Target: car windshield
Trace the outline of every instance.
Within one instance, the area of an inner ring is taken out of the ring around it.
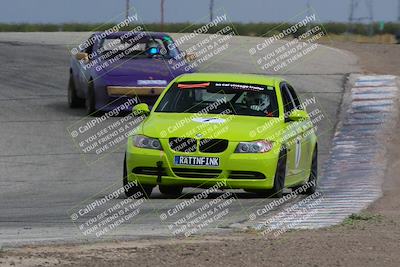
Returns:
[[[117,55],[122,55],[119,57],[125,58],[129,58],[133,59],[138,58],[175,58],[178,56],[179,52],[174,44],[172,39],[168,36],[157,38],[146,35],[145,37],[139,38],[135,36],[131,38],[116,38],[118,37],[110,38],[106,38],[101,41],[100,49],[101,55],[105,58],[113,57]]]
[[[279,115],[275,91],[273,86],[269,86],[253,84],[236,83],[226,82],[193,82],[189,83],[177,83],[173,84],[163,97],[154,112],[185,113],[198,113],[221,114],[229,114],[249,116],[278,117]]]

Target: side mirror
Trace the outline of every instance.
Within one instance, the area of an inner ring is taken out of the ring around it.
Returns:
[[[132,112],[133,116],[137,116],[148,115],[150,112],[149,106],[145,103],[141,103],[136,105],[132,108]]]
[[[184,55],[186,61],[191,62],[195,61],[197,57],[196,56],[194,53],[185,53],[185,57]]]
[[[76,59],[79,60],[83,60],[87,61],[89,60],[89,56],[88,53],[82,52],[78,52],[75,56]]]
[[[308,113],[304,110],[301,110],[297,109],[290,112],[289,116],[288,116],[286,121],[301,121],[309,119],[309,117]]]

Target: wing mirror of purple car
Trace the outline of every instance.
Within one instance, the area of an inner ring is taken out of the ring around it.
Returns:
[[[137,117],[145,115],[146,116],[150,114],[150,110],[148,105],[145,103],[141,103],[136,105],[132,108],[132,112],[133,116]]]
[[[88,53],[82,52],[78,52],[75,56],[75,57],[77,60],[81,60],[88,61],[89,60],[89,56]]]
[[[292,111],[291,111],[287,118],[286,119],[287,122],[292,121],[301,121],[309,119],[309,115],[308,114],[305,110],[296,109]]]

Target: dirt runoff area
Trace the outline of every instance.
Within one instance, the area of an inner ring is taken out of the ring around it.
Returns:
[[[384,185],[384,196],[360,214],[350,217],[343,224],[325,229],[291,231],[269,240],[254,232],[240,233],[218,236],[205,236],[181,239],[122,241],[73,245],[39,246],[28,246],[0,251],[0,266],[159,266],[285,266],[400,266],[400,136],[395,134],[384,141],[390,144],[388,153],[389,165]],[[357,44],[351,43],[329,43],[339,49],[346,49],[358,55],[366,72],[400,75],[400,45]],[[400,123],[394,128],[399,129]]]

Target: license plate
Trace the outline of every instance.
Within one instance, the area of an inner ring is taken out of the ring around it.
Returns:
[[[218,167],[220,164],[220,159],[217,157],[209,157],[189,156],[175,156],[174,159],[174,164],[177,165],[195,166],[199,166]]]

